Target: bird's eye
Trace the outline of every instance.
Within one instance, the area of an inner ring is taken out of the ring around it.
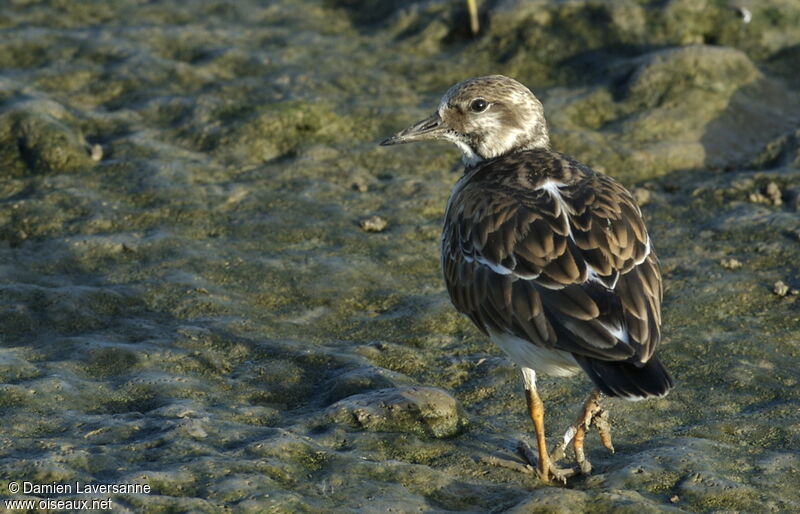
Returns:
[[[471,111],[476,112],[481,112],[485,111],[488,107],[488,102],[481,98],[477,98],[471,102],[470,107]]]

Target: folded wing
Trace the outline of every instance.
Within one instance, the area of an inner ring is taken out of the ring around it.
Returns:
[[[624,361],[639,365],[649,360],[660,338],[662,285],[658,260],[652,249],[638,206],[628,191],[613,179],[560,157],[557,167],[548,162],[548,174],[543,174],[532,164],[517,164],[517,170],[499,177],[496,165],[491,174],[480,168],[464,177],[448,206],[442,244],[442,264],[449,293],[455,306],[485,332],[500,331],[520,337],[540,346],[567,351],[576,355],[606,361]]]

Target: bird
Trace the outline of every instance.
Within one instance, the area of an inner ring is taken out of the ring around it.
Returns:
[[[448,89],[433,114],[379,143],[384,146],[431,140],[453,142],[461,152],[464,169],[447,202],[441,241],[441,265],[448,294],[455,308],[501,349],[521,370],[528,412],[534,427],[538,455],[533,464],[542,483],[566,482],[569,477],[592,470],[584,451],[584,437],[591,426],[597,427],[602,444],[613,453],[608,412],[601,402],[605,397],[638,400],[663,397],[675,386],[672,376],[654,353],[661,339],[661,307],[663,289],[660,265],[636,199],[619,181],[551,148],[543,105],[526,85],[501,74],[465,79]],[[544,428],[544,407],[536,385],[537,375],[571,376],[583,370],[594,386],[575,422],[568,427],[561,442],[548,453]],[[571,443],[578,469],[556,467]]]

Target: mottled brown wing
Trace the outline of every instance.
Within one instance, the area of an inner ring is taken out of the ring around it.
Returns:
[[[630,193],[611,178],[580,167],[567,171],[562,182],[544,178],[536,185],[521,172],[518,180],[479,180],[476,174],[465,176],[457,187],[448,207],[442,243],[442,265],[450,297],[458,310],[468,316],[484,332],[499,331],[516,335],[536,344],[602,360],[644,362],[650,358],[660,338],[660,309],[662,286],[658,260],[652,250],[640,211]]]

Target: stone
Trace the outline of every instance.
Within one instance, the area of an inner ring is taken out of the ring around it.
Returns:
[[[435,438],[446,438],[458,434],[467,423],[459,401],[442,389],[432,387],[408,386],[407,387],[389,388],[351,396],[332,405],[328,410],[330,418],[335,422],[344,424],[356,429],[379,432],[400,432]]]

